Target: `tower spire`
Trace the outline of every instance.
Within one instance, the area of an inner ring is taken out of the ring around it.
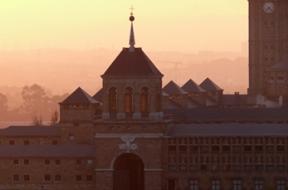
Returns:
[[[131,23],[130,35],[129,42],[130,48],[129,46],[129,51],[132,51],[130,52],[134,51],[135,41],[134,30],[133,26],[133,22],[135,19],[134,15],[133,17],[133,12],[134,8],[132,7],[131,6],[131,11],[129,19]]]

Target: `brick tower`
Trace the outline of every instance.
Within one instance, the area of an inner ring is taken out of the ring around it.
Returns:
[[[288,97],[288,57],[288,0],[249,0],[249,88],[248,93],[252,95],[261,94],[271,98]]]

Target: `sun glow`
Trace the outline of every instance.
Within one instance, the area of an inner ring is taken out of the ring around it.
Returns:
[[[168,0],[123,0],[119,1],[111,0],[41,0],[10,0],[0,2],[0,21],[1,25],[0,36],[0,49],[68,48],[85,49],[102,47],[105,48],[119,48],[127,44],[129,25],[128,19],[131,3],[135,8],[135,13],[136,19],[135,23],[136,39],[137,45],[145,47],[146,49],[161,50],[180,50],[184,51],[207,50],[239,50],[242,43],[247,41],[248,35],[248,2],[245,0],[219,0],[215,1],[191,0],[184,0],[178,1]]]

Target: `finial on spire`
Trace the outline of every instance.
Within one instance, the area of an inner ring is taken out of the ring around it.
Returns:
[[[131,11],[129,19],[131,21],[131,25],[130,34],[129,42],[130,48],[129,46],[129,51],[132,51],[130,52],[134,51],[135,41],[134,31],[133,26],[133,22],[135,19],[135,17],[133,15],[133,11],[134,9],[132,5],[130,9]]]

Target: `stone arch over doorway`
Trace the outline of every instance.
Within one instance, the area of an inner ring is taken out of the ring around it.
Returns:
[[[113,167],[114,171],[113,174],[113,190],[144,190],[144,164],[141,158],[138,156],[134,154],[130,153],[124,153],[119,156],[115,161]]]

